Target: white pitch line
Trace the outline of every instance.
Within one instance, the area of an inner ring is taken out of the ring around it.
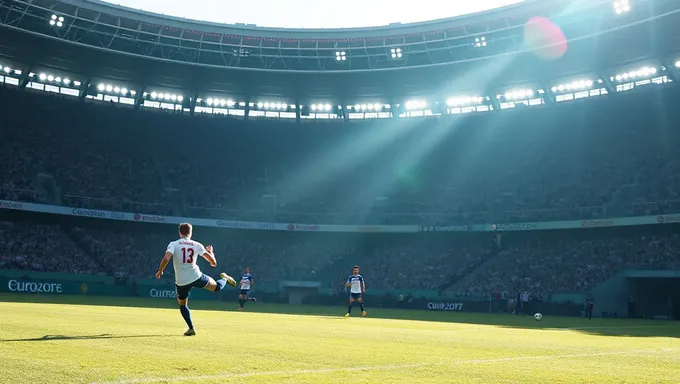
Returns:
[[[125,379],[121,380],[95,383],[91,384],[142,384],[164,382],[179,382],[189,380],[206,380],[240,378],[263,376],[292,375],[302,375],[346,372],[365,371],[398,370],[410,368],[419,368],[431,366],[459,365],[468,364],[478,364],[533,360],[550,360],[571,358],[590,357],[624,355],[631,355],[653,353],[662,353],[680,350],[680,346],[673,348],[633,350],[612,352],[589,353],[577,354],[551,355],[525,356],[499,358],[479,359],[471,359],[448,362],[372,366],[341,368],[313,369],[282,371],[273,371],[238,373],[226,373],[211,375],[168,377],[163,378],[159,377],[132,379]]]

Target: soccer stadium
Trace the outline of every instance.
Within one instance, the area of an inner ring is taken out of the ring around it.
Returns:
[[[273,2],[42,0],[0,0],[0,356],[0,383],[531,383],[680,383],[680,5],[678,0],[535,0],[380,2]]]

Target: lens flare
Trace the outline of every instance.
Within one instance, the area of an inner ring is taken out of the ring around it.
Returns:
[[[560,27],[547,18],[541,17],[533,17],[526,24],[524,30],[524,42],[526,47],[539,58],[545,60],[555,60],[560,58],[567,52],[567,40]]]

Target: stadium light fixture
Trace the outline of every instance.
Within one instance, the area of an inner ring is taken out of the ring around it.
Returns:
[[[553,93],[559,92],[570,91],[579,91],[588,89],[593,87],[594,82],[588,78],[587,80],[583,80],[573,81],[569,83],[561,84],[552,87],[551,89]]]
[[[54,78],[54,80],[56,83],[60,83],[62,82],[62,78],[57,76],[57,77]]]
[[[126,95],[128,92],[127,88],[124,87],[120,89],[120,93],[124,95]]]
[[[403,55],[402,50],[401,48],[392,48],[391,51],[391,55],[392,59],[398,59],[402,58]]]
[[[11,68],[9,67],[4,67],[3,69],[5,73],[9,74],[11,72]]]
[[[105,88],[106,92],[110,92],[109,93],[113,91],[113,86],[109,84],[108,86],[107,84]]]
[[[676,68],[680,68],[680,60],[679,60],[677,61],[676,61],[674,65],[675,65]]]
[[[55,79],[53,75],[48,75],[47,78],[48,81],[53,82]]]
[[[420,100],[411,100],[406,102],[406,108],[409,110],[420,110],[424,109],[427,105],[426,101]]]
[[[623,82],[636,79],[637,78],[646,78],[650,77],[654,75],[658,72],[657,68],[653,67],[643,67],[638,69],[615,75],[614,79],[619,82]]]
[[[335,57],[336,61],[346,61],[347,57],[346,56],[346,52],[344,51],[337,51],[339,52],[335,52]]]
[[[63,16],[58,16],[54,14],[50,17],[49,24],[51,26],[55,26],[59,28],[63,26],[64,18]]]
[[[474,96],[476,97],[463,97],[449,98],[446,103],[450,107],[464,106],[476,104],[480,104],[484,101],[483,97]]]
[[[631,8],[630,1],[631,0],[614,0],[613,3],[614,10],[617,14],[621,14],[629,12]]]
[[[39,78],[41,81],[45,81],[47,79],[47,75],[45,73],[41,73],[39,74]]]
[[[525,89],[521,90],[514,90],[506,92],[503,96],[506,100],[524,100],[532,98],[534,95],[534,91],[530,89]],[[571,84],[565,85],[566,90],[567,89],[571,89]]]
[[[477,48],[486,47],[487,45],[487,40],[485,36],[483,36],[475,38],[473,45],[473,46]]]

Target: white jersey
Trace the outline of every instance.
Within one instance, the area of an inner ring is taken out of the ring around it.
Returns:
[[[197,259],[206,253],[205,247],[200,243],[191,239],[181,238],[169,243],[166,251],[173,254],[173,263],[175,274],[175,278],[177,286],[182,286],[190,284],[199,279],[203,275],[196,263]]]

